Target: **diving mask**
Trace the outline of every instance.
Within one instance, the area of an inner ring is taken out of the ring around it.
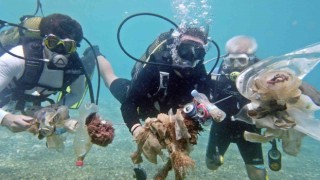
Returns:
[[[172,64],[179,72],[182,76],[187,76],[191,74],[193,70],[194,67],[201,61],[202,61],[206,53],[204,48],[202,44],[200,43],[189,40],[180,43],[176,48],[177,55]]]
[[[185,60],[191,61],[202,60],[203,60],[204,57],[206,53],[204,48],[202,44],[194,41],[188,40],[180,43],[177,47],[177,52],[179,56],[180,57]]]
[[[63,54],[70,54],[76,51],[77,48],[76,43],[74,40],[70,39],[61,39],[57,36],[52,34],[48,34],[44,39],[44,43],[47,48],[51,51],[58,52],[56,53]]]
[[[250,57],[246,54],[230,54],[224,58],[224,64],[229,65],[227,66],[231,66],[235,68],[239,67],[243,68],[248,66],[249,64]]]

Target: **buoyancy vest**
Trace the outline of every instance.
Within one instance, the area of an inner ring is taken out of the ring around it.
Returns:
[[[80,75],[84,74],[84,70],[82,65],[80,61],[79,55],[76,53],[71,54],[67,65],[62,71],[63,76],[62,80],[63,82],[57,83],[53,86],[49,83],[45,84],[38,82],[43,72],[45,67],[45,63],[42,59],[43,59],[43,53],[42,38],[40,35],[39,27],[42,17],[32,16],[24,16],[20,18],[21,22],[20,25],[31,30],[28,30],[17,27],[13,27],[7,30],[0,32],[0,40],[2,47],[8,50],[18,45],[22,45],[25,57],[25,69],[21,78],[17,80],[17,79],[0,93],[0,108],[11,100],[28,101],[33,101],[37,103],[48,100],[46,95],[40,94],[40,96],[33,96],[25,94],[25,90],[29,90],[35,87],[41,87],[46,89],[44,90],[55,91],[65,91],[67,87],[75,81]],[[0,56],[4,54],[6,51],[0,48]],[[49,99],[51,103],[55,101]]]
[[[60,70],[55,71],[62,71],[59,73],[63,74],[60,85],[50,86],[50,83],[44,84],[38,81],[43,73],[44,73],[45,63],[42,59],[43,59],[43,51],[42,40],[31,38],[24,38],[22,41],[23,48],[25,56],[25,69],[21,78],[15,79],[13,84],[4,89],[0,94],[0,107],[6,104],[8,101],[13,100],[22,101],[20,102],[30,101],[37,102],[37,105],[43,101],[48,101],[48,100],[52,103],[53,101],[47,98],[50,94],[41,94],[37,96],[33,96],[28,94],[25,94],[25,90],[30,90],[36,87],[40,87],[44,88],[43,92],[47,90],[55,92],[60,91],[65,91],[67,87],[73,83],[80,75],[84,74],[83,66],[81,64],[80,59],[77,53],[70,54],[69,58],[68,63],[66,67]],[[59,81],[58,79],[55,81]]]
[[[166,46],[172,43],[173,43],[174,38],[173,40],[172,34],[174,30],[172,28],[170,31],[160,34],[156,40],[151,44],[148,47],[146,51],[142,56],[140,59],[141,61],[148,62],[153,61],[151,62],[160,63],[165,63],[162,58],[152,58],[152,55],[158,55],[159,57],[159,53],[163,53],[168,47]],[[133,78],[134,78],[141,68],[143,68],[149,64],[138,62],[136,62],[131,72],[132,79]],[[172,62],[168,62],[167,60],[167,64],[169,64]],[[162,62],[158,62],[159,59]]]
[[[158,84],[156,88],[154,88],[147,94],[148,98],[144,102],[140,102],[139,109],[139,116],[143,119],[149,116],[152,114],[156,115],[155,112],[159,112],[161,108],[161,112],[165,112],[167,108],[171,107],[176,106],[178,101],[176,96],[172,96],[173,90],[179,90],[183,87],[178,87],[174,81],[178,79],[176,74],[174,71],[172,66],[154,65],[145,63],[137,62],[131,72],[133,82],[136,80],[140,81],[138,78],[140,73],[143,72],[142,69],[151,68],[152,74],[158,77],[153,77],[155,80],[154,84]],[[143,55],[140,60],[148,62],[152,62],[164,64],[172,65],[172,50],[175,38],[172,36],[173,30],[167,32],[163,33],[148,47],[146,51]],[[206,76],[205,68],[200,68],[204,65],[200,64],[199,63],[194,70],[196,74],[200,75],[203,70],[204,78],[205,80]],[[188,82],[193,85],[199,85],[201,78],[197,77]],[[190,86],[190,91],[196,87]],[[186,97],[179,97],[180,100]],[[195,82],[197,78],[199,81]],[[183,79],[184,82],[187,79]],[[204,80],[203,83],[207,83]],[[131,89],[129,86],[129,91]],[[186,89],[182,90],[185,91]]]
[[[170,31],[160,34],[157,38],[153,43],[149,45],[146,51],[142,56],[140,59],[141,61],[148,62],[158,63],[171,65],[172,63],[172,59],[171,55],[170,50],[168,47],[168,45],[172,44],[174,40],[173,36],[172,38],[173,29],[170,30]],[[134,80],[136,79],[143,68],[147,68],[151,66],[155,66],[151,69],[156,70],[159,77],[159,83],[158,88],[154,93],[147,95],[150,97],[159,97],[163,98],[166,97],[169,78],[172,71],[172,68],[169,66],[153,65],[145,63],[137,62],[136,62],[131,72],[132,79]]]

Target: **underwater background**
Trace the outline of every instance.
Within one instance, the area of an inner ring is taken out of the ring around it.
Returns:
[[[84,36],[94,45],[99,45],[101,51],[112,64],[116,74],[121,77],[130,78],[130,73],[134,62],[121,51],[117,41],[117,29],[123,19],[135,13],[148,12],[165,16],[178,24],[183,20],[203,26],[209,26],[209,35],[220,47],[221,53],[224,54],[224,44],[229,38],[240,34],[252,36],[258,41],[258,50],[257,55],[262,59],[272,56],[278,56],[320,41],[320,10],[320,1],[316,0],[211,0],[41,0],[44,16],[54,13],[61,13],[66,14],[79,21],[83,28]],[[72,134],[66,135],[65,149],[62,153],[47,149],[44,140],[38,140],[36,136],[26,132],[14,134],[5,128],[0,127],[0,179],[133,179],[133,166],[130,156],[136,147],[127,128],[123,123],[120,110],[120,103],[114,99],[101,81],[99,104],[99,112],[103,118],[113,122],[116,136],[112,144],[105,148],[94,146],[86,157],[84,166],[80,168],[75,166],[75,156],[72,143],[74,138]],[[320,178],[319,163],[320,142],[306,136],[303,142],[301,151],[296,158],[282,152],[282,169],[278,172],[271,171],[267,166],[267,152],[271,148],[271,144],[263,144],[264,150],[265,164],[268,170],[269,179],[299,179],[311,180]],[[201,133],[197,144],[191,153],[191,157],[195,160],[196,166],[186,179],[248,179],[243,162],[236,146],[232,144],[225,155],[225,162],[221,168],[214,172],[207,169],[205,165],[205,154],[209,130],[208,126],[205,131]],[[148,16],[139,16],[128,21],[121,30],[121,39],[125,49],[138,59],[144,52],[148,45],[161,33],[173,28],[171,24],[159,18]],[[19,23],[19,18],[24,15],[32,15],[36,8],[36,0],[0,0],[0,19],[14,23]],[[303,79],[320,90],[320,64]],[[161,161],[157,166],[146,161],[142,165],[146,171],[150,180],[158,169],[163,165]],[[216,57],[216,50],[212,47],[205,58],[210,59]],[[78,52],[81,54],[89,46],[83,40]],[[95,91],[97,86],[97,77],[95,73],[93,81]],[[174,175],[171,171],[167,179],[174,179]],[[207,63],[208,72],[214,63]],[[71,111],[72,116],[77,116],[78,111]]]

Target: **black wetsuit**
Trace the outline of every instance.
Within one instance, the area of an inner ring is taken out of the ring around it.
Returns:
[[[125,122],[129,129],[136,123],[140,123],[140,119],[144,120],[148,117],[155,117],[160,113],[167,113],[172,108],[174,111],[178,108],[192,101],[191,90],[196,89],[200,92],[206,93],[206,84],[207,77],[205,68],[203,64],[198,64],[194,69],[193,74],[189,77],[180,78],[173,70],[173,68],[169,66],[160,66],[147,64],[145,67],[141,68],[133,75],[133,79],[131,81],[124,79],[116,79],[110,86],[110,92],[122,103],[121,108],[122,115]],[[172,60],[169,48],[166,48],[154,53],[150,57],[150,62],[171,63]],[[163,78],[162,83],[160,80],[160,72],[164,72],[169,74],[169,78]],[[167,88],[159,88],[161,84]]]
[[[263,160],[262,147],[260,143],[253,143],[245,140],[243,136],[244,131],[260,133],[260,129],[259,129],[252,125],[239,121],[231,121],[231,116],[236,115],[243,106],[250,102],[247,99],[240,95],[235,86],[235,82],[230,80],[227,76],[221,75],[214,81],[212,81],[212,86],[211,93],[213,102],[217,101],[232,95],[232,97],[220,102],[216,104],[221,110],[225,112],[227,116],[223,122],[217,123],[213,122],[210,133],[206,155],[208,160],[212,161],[213,164],[215,162],[214,155],[216,155],[218,149],[220,155],[224,155],[230,143],[236,143],[243,159],[246,164],[255,165],[259,165],[263,164]]]

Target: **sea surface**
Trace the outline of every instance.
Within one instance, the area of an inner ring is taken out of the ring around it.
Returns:
[[[168,18],[178,24],[182,22],[192,23],[209,29],[209,35],[220,47],[221,53],[224,54],[224,44],[230,38],[236,35],[248,35],[254,37],[258,43],[257,55],[262,59],[272,56],[279,56],[320,41],[320,10],[320,1],[315,0],[197,0],[41,0],[42,8],[44,16],[54,13],[66,14],[79,21],[83,28],[84,36],[94,45],[98,45],[101,51],[111,63],[117,75],[126,78],[130,78],[130,74],[134,61],[124,54],[117,41],[117,31],[120,24],[123,20],[133,14],[145,12],[158,14]],[[0,129],[0,179],[95,179],[122,180],[133,179],[133,166],[130,156],[136,147],[131,135],[123,122],[120,110],[120,103],[114,99],[101,81],[99,104],[99,112],[102,117],[113,122],[116,136],[112,144],[105,148],[93,146],[85,160],[85,165],[80,168],[75,166],[75,156],[73,148],[73,134],[66,134],[65,149],[62,153],[47,149],[44,141],[29,133],[13,133],[2,127]],[[320,179],[319,163],[320,142],[306,136],[303,142],[300,153],[296,157],[290,156],[282,152],[282,169],[276,173],[269,169],[267,163],[267,152],[271,148],[270,144],[263,144],[265,161],[270,180],[315,180]],[[205,165],[205,153],[209,132],[207,127],[199,136],[198,143],[190,154],[196,164],[195,169],[189,173],[186,179],[237,179],[241,180],[248,179],[243,162],[236,146],[232,144],[225,155],[225,162],[222,167],[215,171],[208,170]],[[138,16],[127,21],[121,29],[120,38],[126,50],[135,57],[139,58],[151,42],[161,33],[173,28],[172,24],[154,16]],[[37,6],[37,0],[0,0],[0,19],[17,24],[21,16],[34,14]],[[320,90],[320,64],[303,79]],[[144,161],[142,165],[150,180],[163,163],[159,158],[160,163],[157,165]],[[216,58],[217,53],[214,47],[210,47],[206,59]],[[78,51],[80,55],[89,46],[84,40]],[[98,84],[96,71],[92,83],[96,92]],[[209,72],[214,63],[210,62],[205,66]],[[71,116],[77,116],[79,111],[71,110]],[[167,179],[174,179],[174,175],[171,171]],[[40,10],[37,15],[42,15]],[[84,101],[89,101],[88,96]]]

